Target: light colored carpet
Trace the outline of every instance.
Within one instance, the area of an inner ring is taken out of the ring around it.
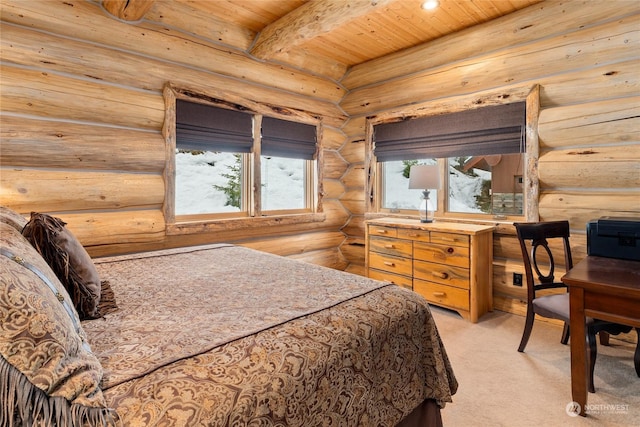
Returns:
[[[460,386],[452,402],[443,409],[442,414],[445,427],[489,426],[493,427],[616,426],[640,426],[640,379],[636,375],[633,363],[635,344],[611,338],[609,347],[598,345],[598,355],[595,370],[596,393],[588,395],[588,418],[569,416],[565,409],[571,401],[570,368],[570,348],[560,343],[561,327],[537,320],[524,354],[517,351],[524,326],[524,317],[498,311],[486,314],[476,325],[464,320],[456,313],[436,307],[431,308]]]

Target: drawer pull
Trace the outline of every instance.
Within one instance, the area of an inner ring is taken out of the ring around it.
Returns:
[[[419,237],[419,234],[417,233],[409,233],[408,236],[411,237]]]
[[[447,251],[450,255],[451,254],[454,252],[454,248],[450,247],[448,249],[447,247]]]
[[[446,293],[444,292],[433,292],[433,296],[436,297],[445,297],[446,295]]]
[[[447,272],[441,272],[433,271],[432,274],[435,278],[436,277],[443,279],[448,279],[449,276]]]
[[[384,229],[378,229],[376,232],[380,234],[386,234],[388,231]]]
[[[382,262],[385,263],[383,264],[389,266],[394,267],[395,265],[395,263],[387,261]]]
[[[394,249],[395,247],[395,245],[391,244],[385,244],[384,247],[388,249]]]
[[[454,237],[450,237],[442,236],[438,239],[442,241],[453,242],[458,242],[458,239]]]

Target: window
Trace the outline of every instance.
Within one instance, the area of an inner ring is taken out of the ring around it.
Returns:
[[[248,212],[247,194],[248,180],[246,163],[253,146],[253,118],[251,114],[180,100],[176,101],[175,204],[175,215],[184,215],[213,213]]]
[[[404,120],[390,118],[384,123],[372,124],[372,153],[377,162],[373,166],[376,179],[371,182],[374,187],[372,209],[378,212],[414,214],[421,200],[421,190],[408,190],[408,181],[410,167],[415,164],[438,164],[441,175],[441,189],[437,192],[432,189],[430,199],[437,204],[436,216],[494,218],[521,217],[525,215],[526,115],[525,101],[461,111],[448,114],[409,118]]]
[[[317,128],[315,124],[301,123],[251,112],[244,108],[230,108],[213,105],[182,99],[175,99],[175,139],[170,132],[165,130],[165,136],[171,148],[173,173],[164,173],[168,181],[166,213],[169,233],[173,224],[214,223],[221,220],[266,217],[276,215],[312,214],[311,220],[319,220],[315,216],[318,204]],[[186,232],[184,227],[175,232]],[[279,218],[277,223],[287,223]],[[295,222],[306,222],[303,218]]]
[[[316,127],[305,124],[292,122],[270,117],[263,117],[261,124],[262,134],[261,143],[261,199],[263,212],[276,212],[284,210],[302,210],[308,208],[311,202],[309,191],[311,186],[307,184],[312,176],[310,168],[316,151]]]

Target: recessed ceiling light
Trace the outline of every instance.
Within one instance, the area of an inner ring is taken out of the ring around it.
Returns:
[[[438,7],[440,5],[439,4],[438,0],[426,0],[426,1],[422,3],[422,8],[426,10],[432,10]]]

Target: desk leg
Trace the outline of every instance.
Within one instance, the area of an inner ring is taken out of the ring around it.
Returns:
[[[570,326],[571,374],[572,400],[580,405],[580,415],[586,416],[585,409],[587,401],[587,353],[584,303],[584,290],[580,288],[570,287]]]

